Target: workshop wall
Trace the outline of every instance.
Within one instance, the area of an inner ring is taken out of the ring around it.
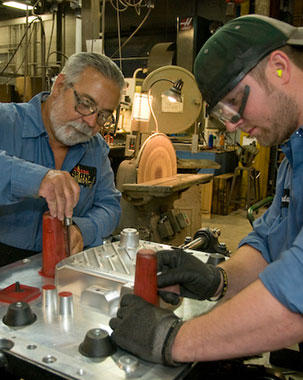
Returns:
[[[162,42],[171,42],[176,43],[178,28],[177,22],[178,18],[195,16],[208,20],[210,24],[214,20],[216,25],[226,21],[226,5],[225,0],[206,0],[200,1],[190,0],[186,1],[180,0],[159,0],[154,2],[154,8],[151,8],[148,16],[137,32],[122,49],[120,58],[118,49],[119,43],[123,44],[138,27],[148,12],[148,8],[142,8],[139,13],[133,6],[118,14],[120,25],[118,29],[117,18],[117,12],[113,6],[114,2],[106,2],[104,18],[104,25],[102,25],[102,18],[100,18],[100,32],[104,30],[104,53],[113,58],[121,67],[126,77],[130,77],[138,67],[146,67],[151,49],[156,44]],[[76,52],[79,47],[79,43],[76,39],[79,33],[77,21],[81,15],[81,9],[73,9],[65,2],[62,9],[62,31],[57,36],[57,10],[49,11],[39,16],[42,21],[45,34],[45,41],[42,40],[41,25],[38,19],[32,16],[27,19],[23,17],[2,20],[5,9],[0,3],[0,51],[0,70],[10,74],[9,78],[0,75],[0,84],[7,83],[14,84],[15,78],[21,75],[38,76],[43,76],[42,67],[41,47],[45,46],[46,76],[51,76],[56,74],[67,57]],[[26,21],[28,25],[27,41],[23,37],[26,31]],[[58,52],[58,37],[60,41],[61,52]],[[15,49],[18,49],[10,63],[10,60]],[[206,34],[202,42],[210,36]],[[5,67],[9,61],[9,66]]]

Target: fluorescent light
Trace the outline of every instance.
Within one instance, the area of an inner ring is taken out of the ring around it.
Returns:
[[[33,8],[33,6],[25,4],[26,3],[22,3],[14,1],[7,1],[2,3],[3,5],[19,9],[25,10],[29,9],[27,10],[32,10]]]

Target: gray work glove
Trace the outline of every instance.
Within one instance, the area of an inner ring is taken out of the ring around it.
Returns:
[[[128,294],[123,296],[117,313],[117,317],[110,320],[109,324],[113,331],[111,338],[118,346],[145,360],[172,366],[176,366],[180,364],[173,361],[171,357],[171,348],[176,335],[183,322],[171,311],[159,308],[147,302],[140,297],[132,294]]]
[[[169,291],[162,290],[158,290],[159,294],[164,301],[175,305],[179,303],[179,296],[200,300],[208,299],[214,296],[221,282],[221,274],[219,269],[210,264],[206,264],[191,254],[180,249],[175,249],[171,250],[162,250],[157,252],[157,258],[158,272],[162,273],[158,275],[158,288],[161,288],[177,284],[180,284],[180,295]]]

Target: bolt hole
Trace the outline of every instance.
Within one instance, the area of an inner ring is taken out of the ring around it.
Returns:
[[[77,372],[78,375],[82,376],[86,374],[86,373],[81,367]]]
[[[31,344],[27,346],[27,349],[30,350],[35,350],[37,347],[37,345],[33,344]]]
[[[43,362],[49,364],[53,363],[57,360],[56,357],[55,357],[51,355],[49,355],[45,356],[42,360]]]

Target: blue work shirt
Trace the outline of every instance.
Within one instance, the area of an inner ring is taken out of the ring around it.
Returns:
[[[260,275],[261,281],[274,297],[278,299],[285,307],[294,312],[303,314],[303,153],[303,131],[300,127],[282,147],[285,157],[280,166],[277,177],[276,192],[272,205],[265,213],[254,222],[254,231],[240,242],[240,246],[244,244],[249,244],[261,252],[264,258],[269,264]]]
[[[46,173],[51,169],[55,169],[54,157],[42,119],[41,110],[41,101],[48,93],[40,93],[27,103],[0,103],[0,166],[1,170],[0,193],[0,242],[15,247],[40,252],[42,248],[42,214],[48,209],[46,201],[38,196],[40,184]],[[78,144],[69,148],[61,169],[70,172],[79,184],[81,189],[79,201],[74,210],[73,221],[80,228],[84,243],[84,247],[90,247],[102,244],[102,239],[110,235],[118,223],[121,211],[120,206],[120,192],[115,188],[113,172],[108,158],[109,148],[101,136],[98,134],[85,143]]]

